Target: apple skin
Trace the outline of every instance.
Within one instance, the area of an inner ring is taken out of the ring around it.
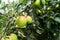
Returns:
[[[34,4],[36,6],[40,6],[40,0],[36,0]]]
[[[46,1],[45,0],[41,0],[42,4],[45,5],[46,3]]]
[[[30,24],[31,24],[33,20],[32,21],[32,17],[28,16],[27,17],[27,23]]]
[[[27,23],[26,16],[18,16],[16,20],[16,24],[21,28],[24,28],[24,25],[25,27]]]
[[[2,37],[2,39],[0,40],[10,40],[8,38]]]
[[[10,33],[9,39],[12,40],[18,40],[17,35],[12,33],[11,35]]]

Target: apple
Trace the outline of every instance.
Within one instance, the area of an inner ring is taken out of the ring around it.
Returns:
[[[9,39],[12,40],[18,40],[17,35],[12,33],[11,35],[10,33]]]
[[[45,5],[46,1],[45,0],[41,0],[42,4]]]
[[[24,28],[24,25],[25,27],[27,23],[26,16],[18,16],[16,20],[16,24],[21,28]]]
[[[34,4],[36,6],[40,6],[40,0],[36,0]]]
[[[3,36],[1,40],[10,40],[8,38],[4,37]]]
[[[32,23],[33,19],[32,21],[32,17],[28,16],[27,16],[26,20],[27,18],[27,22],[28,24]]]

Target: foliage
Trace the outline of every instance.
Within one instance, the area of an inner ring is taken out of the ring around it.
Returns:
[[[44,1],[45,3],[42,2],[42,0],[40,1],[40,5],[39,6],[35,6],[34,4],[35,0],[19,0],[18,2],[14,2],[14,0],[11,4],[9,1],[9,4],[1,3],[2,7],[1,5],[0,10],[3,9],[4,11],[4,13],[1,12],[0,15],[0,38],[8,36],[12,33],[16,34],[18,38],[18,40],[60,40],[60,35],[59,37],[60,33],[59,34],[60,30],[60,0],[46,0]],[[33,21],[31,24],[27,24],[26,28],[19,28],[16,24],[15,22],[18,15],[19,17],[21,15],[28,15],[32,17]],[[2,5],[3,4],[5,5]]]

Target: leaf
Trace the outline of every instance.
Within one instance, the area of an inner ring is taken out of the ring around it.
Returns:
[[[6,5],[2,5],[4,6],[0,9],[4,9],[5,11],[5,9],[8,5],[9,4],[4,4]]]
[[[0,0],[0,4],[1,2],[1,0]]]
[[[35,31],[39,34],[42,34],[43,32],[43,30],[38,30],[38,29]]]
[[[27,7],[28,6],[30,6],[31,2],[31,0],[26,0],[21,3],[19,3],[16,9],[16,11],[20,12],[24,11]],[[20,1],[21,1],[22,0],[20,0]],[[23,2],[24,2],[24,3],[23,4]]]
[[[18,29],[18,34],[19,36],[26,37],[24,34],[24,32],[20,29],[19,31]]]
[[[2,19],[0,19],[0,23],[4,23],[4,20]]]
[[[54,20],[58,22],[59,24],[60,22],[60,18],[58,17],[57,16]]]
[[[3,28],[2,29],[0,25],[0,38],[2,36]]]
[[[51,25],[50,21],[48,21],[47,24],[47,28],[49,29]]]
[[[19,3],[23,3],[24,0],[19,0]]]
[[[19,0],[19,3],[25,4],[26,4],[28,0]],[[23,2],[24,2],[25,3],[23,3]]]

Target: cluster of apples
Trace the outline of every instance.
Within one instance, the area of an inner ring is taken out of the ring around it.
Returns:
[[[26,23],[31,24],[32,22],[32,17],[28,16],[18,16],[16,20],[16,24],[21,28],[22,28],[28,24]],[[18,40],[18,39],[17,35],[12,33],[13,34],[11,34],[7,37],[2,37],[2,39],[0,40]]]
[[[16,24],[21,28],[25,28],[23,27],[27,25],[27,23],[30,24],[32,23],[32,17],[30,16],[18,16],[16,20]]]
[[[13,33],[11,34],[7,37],[2,37],[2,39],[0,40],[18,40],[18,38],[16,34]]]

